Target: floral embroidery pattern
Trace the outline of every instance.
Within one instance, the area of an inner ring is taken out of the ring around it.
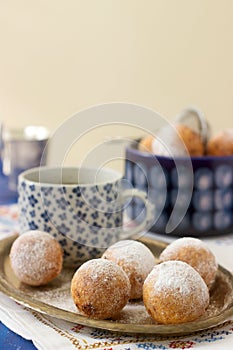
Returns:
[[[81,332],[79,331],[85,327],[81,325],[76,324],[78,325],[75,325],[75,326],[71,328],[71,331],[78,333]]]
[[[165,346],[161,344],[159,345],[158,345],[154,343],[145,343],[143,344],[139,344],[137,345],[138,347],[139,348],[147,350],[158,349],[165,350],[169,349]]]
[[[174,341],[169,344],[169,346],[170,348],[175,349],[189,349],[194,347],[192,346],[196,344],[195,343],[191,341]]]

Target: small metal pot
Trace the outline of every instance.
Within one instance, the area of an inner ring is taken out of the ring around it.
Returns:
[[[7,130],[1,125],[0,130],[0,204],[4,204],[16,202],[18,197],[17,190],[18,176],[22,171],[45,164],[47,159],[47,149],[46,144],[49,138],[49,132],[45,127],[39,126],[30,126],[20,129],[11,129]]]

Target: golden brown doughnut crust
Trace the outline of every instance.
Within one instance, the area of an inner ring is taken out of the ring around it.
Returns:
[[[201,135],[187,126],[185,125],[180,124],[176,124],[176,129],[185,145],[190,156],[200,156],[204,155],[204,144],[202,140]]]
[[[138,145],[138,149],[142,152],[147,152],[152,153],[152,145],[154,138],[154,136],[149,135],[144,137],[140,140],[140,141]]]
[[[147,276],[153,268],[155,264],[155,258],[151,251],[145,245],[140,242],[135,241],[131,240],[123,240],[114,244],[107,249],[102,256],[103,259],[107,259],[112,261],[119,265],[126,273],[129,279],[131,286],[130,299],[138,299],[142,297],[142,290],[143,284]]]
[[[218,156],[229,156],[233,155],[233,129],[228,129],[220,132],[215,136],[210,139],[207,144],[207,155]]]
[[[107,319],[114,316],[125,306],[128,301],[130,292],[130,285],[128,277],[120,267],[112,262],[102,259],[93,259],[83,264],[75,273],[71,282],[71,294],[75,304],[79,310],[81,312],[88,317],[96,319]]]
[[[205,311],[209,304],[209,294],[207,286],[199,274],[189,265],[180,261],[169,261],[156,265],[145,281],[143,288],[143,301],[148,312],[156,322],[164,324],[176,324],[193,321],[205,313]]]
[[[51,236],[47,233],[34,230],[36,231],[28,231],[17,238],[13,243],[10,253],[10,260],[13,271],[20,281],[32,286],[37,286],[46,284],[57,276],[61,272],[63,261],[63,252],[59,243]]]
[[[215,257],[213,253],[209,249],[204,242],[199,239],[190,237],[185,237],[176,240],[169,245],[164,250],[159,257],[159,261],[162,262],[170,260],[177,260],[185,262],[192,266],[202,277],[210,289],[215,279],[217,273],[218,265]]]

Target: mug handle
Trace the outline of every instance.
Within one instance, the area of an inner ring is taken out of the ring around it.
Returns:
[[[128,198],[132,197],[136,197],[141,199],[144,203],[146,207],[142,210],[146,210],[146,215],[144,219],[141,223],[136,226],[124,231],[124,229],[120,234],[120,239],[126,239],[134,236],[141,232],[143,232],[147,226],[151,225],[155,216],[154,214],[155,210],[155,206],[148,199],[146,192],[140,190],[133,188],[135,189],[126,190],[122,193],[121,198],[122,203]]]

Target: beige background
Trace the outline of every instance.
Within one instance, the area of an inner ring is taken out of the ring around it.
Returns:
[[[44,124],[53,132],[70,116],[82,109],[98,104],[115,101],[135,103],[154,109],[171,120],[184,107],[191,104],[197,106],[205,113],[215,132],[221,128],[232,127],[233,105],[233,0],[46,0],[0,0],[0,118],[9,126],[21,126],[29,124]],[[99,140],[105,136],[100,133],[96,137],[92,135],[87,136],[79,148],[68,157],[70,162],[78,162],[81,155],[92,146],[95,138]],[[61,141],[55,148],[63,147]],[[107,133],[111,135],[111,128]]]

